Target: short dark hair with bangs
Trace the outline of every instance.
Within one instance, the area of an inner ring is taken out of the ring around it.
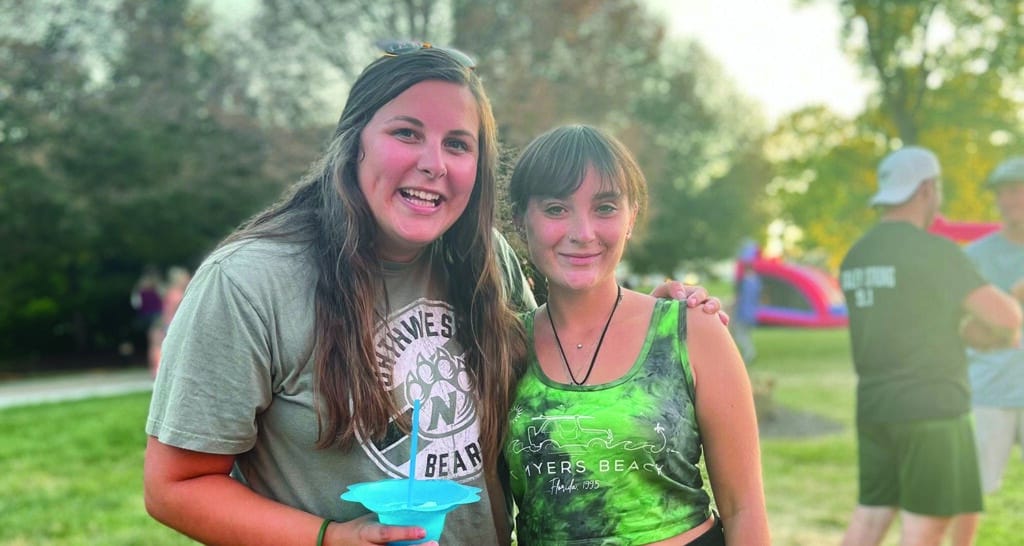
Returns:
[[[574,124],[557,127],[539,136],[526,146],[517,161],[509,183],[510,200],[514,217],[521,220],[531,197],[565,197],[575,192],[582,184],[588,168],[593,168],[607,185],[624,194],[633,208],[640,214],[647,208],[647,187],[645,178],[632,153],[618,140],[607,132],[593,126]]]

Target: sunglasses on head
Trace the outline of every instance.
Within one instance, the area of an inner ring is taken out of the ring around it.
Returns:
[[[470,69],[474,69],[476,65],[474,59],[467,54],[454,48],[436,46],[428,42],[400,40],[386,40],[380,41],[376,44],[383,52],[384,56],[393,57],[425,49],[433,49],[445,52],[463,66]]]

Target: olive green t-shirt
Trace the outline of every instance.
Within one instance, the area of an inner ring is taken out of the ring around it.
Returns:
[[[928,233],[908,223],[884,221],[876,225],[851,247],[840,268],[840,284],[847,302],[852,355],[858,377],[857,398],[857,419],[873,422],[894,422],[955,417],[970,411],[970,395],[964,344],[957,331],[964,312],[963,304],[968,294],[986,283],[961,249],[951,241]]]
[[[164,354],[145,430],[165,444],[200,452],[237,455],[233,476],[267,498],[327,518],[345,522],[367,513],[362,505],[338,499],[350,483],[408,477],[411,437],[396,427],[380,442],[364,442],[350,450],[315,448],[318,434],[314,395],[314,297],[316,277],[307,245],[257,239],[231,244],[214,252],[196,272],[164,342]],[[459,507],[447,516],[444,538],[449,544],[492,544],[497,539],[485,483],[477,413],[464,365],[465,349],[456,340],[454,314],[439,279],[437,262],[425,255],[412,264],[385,264],[384,275],[390,312],[374,334],[382,385],[394,396],[397,407],[409,415],[414,397],[423,400],[416,472],[420,479],[447,478],[485,490],[479,502]],[[506,283],[520,307],[536,307],[510,247],[499,237],[498,252],[506,273]]]

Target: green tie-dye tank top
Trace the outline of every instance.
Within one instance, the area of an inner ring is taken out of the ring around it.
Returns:
[[[622,378],[606,384],[580,386],[560,384],[545,377],[531,349],[527,371],[519,384],[509,418],[509,435],[504,450],[510,469],[511,489],[518,508],[516,532],[520,546],[552,544],[589,545],[622,545],[645,544],[675,536],[700,524],[710,516],[710,499],[704,488],[698,464],[702,451],[694,404],[694,387],[685,345],[685,309],[675,300],[658,300],[643,347],[634,365]],[[534,326],[532,313],[523,317],[532,347]]]

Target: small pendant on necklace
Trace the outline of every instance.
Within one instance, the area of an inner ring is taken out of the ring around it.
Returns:
[[[583,348],[583,344],[582,343],[578,343],[576,346],[577,349],[581,349]]]

